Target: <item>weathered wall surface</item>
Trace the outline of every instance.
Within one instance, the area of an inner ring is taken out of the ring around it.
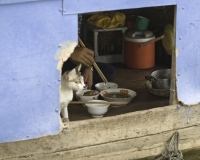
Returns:
[[[158,155],[163,151],[167,142],[176,130],[180,133],[180,141],[179,148],[180,150],[189,149],[195,147],[200,147],[200,117],[198,116],[200,113],[199,106],[190,107],[190,111],[189,116],[186,111],[188,109],[183,107],[177,110],[177,105],[173,105],[160,108],[153,109],[145,111],[141,111],[112,117],[104,118],[99,121],[98,119],[94,119],[85,121],[70,122],[70,129],[65,133],[53,136],[47,136],[42,138],[16,142],[0,144],[0,159],[11,159],[15,157],[17,159],[54,159],[96,159],[134,159]]]
[[[0,88],[0,115],[1,119],[0,124],[0,143],[13,141],[30,139],[48,135],[58,134],[60,132],[59,115],[59,96],[60,74],[59,70],[57,70],[57,60],[54,59],[54,55],[59,48],[59,44],[64,41],[69,30],[69,28],[64,25],[70,23],[71,27],[77,28],[77,15],[73,15],[65,17],[62,14],[59,9],[62,7],[62,2],[55,0],[21,3],[16,3],[19,1],[8,1],[0,0],[0,57],[0,79],[1,83]],[[77,37],[77,30],[68,35],[68,40],[76,41]],[[4,4],[3,2],[8,3],[10,4]]]
[[[0,80],[2,84],[0,87],[0,115],[1,119],[0,124],[0,159],[66,159],[64,158],[73,159],[131,159],[160,154],[164,147],[165,143],[172,135],[176,131],[180,131],[180,149],[186,149],[200,146],[199,119],[199,114],[200,110],[198,105],[188,108],[182,108],[178,111],[176,105],[112,117],[104,118],[100,121],[95,119],[86,121],[76,122],[71,122],[70,127],[66,133],[59,133],[59,121],[57,109],[59,108],[58,100],[59,96],[59,72],[56,68],[57,62],[54,58],[54,55],[59,46],[59,43],[65,40],[72,40],[77,41],[77,13],[82,13],[95,11],[136,8],[169,5],[177,5],[176,30],[176,46],[178,53],[176,60],[177,96],[179,100],[188,105],[199,102],[200,97],[199,80],[199,45],[200,39],[198,35],[199,31],[199,8],[200,2],[195,0],[190,3],[185,0],[165,0],[143,1],[137,0],[133,1],[111,0],[109,2],[103,1],[82,0],[81,2],[76,1],[46,0],[33,0],[34,2],[30,0],[10,0],[6,4],[4,0],[0,0],[0,30],[1,34],[0,39],[0,53],[1,57],[0,62]]]

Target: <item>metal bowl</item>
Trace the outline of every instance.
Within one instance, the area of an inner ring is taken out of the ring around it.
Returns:
[[[171,69],[160,69],[162,70],[157,70],[151,73],[151,76],[154,78],[156,79],[151,79],[152,84],[152,88],[157,89],[170,89],[171,79]]]

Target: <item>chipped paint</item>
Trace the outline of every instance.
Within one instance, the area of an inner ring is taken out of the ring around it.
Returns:
[[[178,49],[176,48],[175,55],[177,58],[178,54]]]
[[[56,53],[54,57],[56,61],[57,59],[58,61],[57,69],[60,71],[61,74],[63,63],[71,56],[71,52],[72,54],[74,50],[77,45],[77,43],[72,41],[66,41],[62,42],[59,46],[59,48]]]

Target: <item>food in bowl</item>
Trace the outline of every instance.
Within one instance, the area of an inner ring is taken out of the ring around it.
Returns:
[[[95,88],[99,91],[106,90],[107,89],[118,88],[118,84],[112,82],[108,82],[104,83],[106,82],[100,82],[102,83],[97,83],[95,86]]]
[[[99,96],[99,91],[93,90],[95,91],[91,90],[80,90],[82,91],[78,91],[77,90],[76,95],[77,100],[82,101],[97,100]],[[89,93],[92,95],[88,95],[88,93]],[[86,93],[87,95],[83,95]],[[92,92],[93,94],[91,94]]]
[[[115,89],[109,89],[101,91],[100,94],[104,99],[105,100],[109,102],[126,102],[128,103],[137,95],[135,91],[129,89],[121,88],[117,88]],[[116,108],[121,107],[126,105],[123,104],[112,104],[111,106]]]
[[[105,93],[104,96],[110,98],[131,98],[131,95],[124,93],[116,92],[113,92],[109,93]]]
[[[96,92],[96,90],[92,90],[84,92],[84,94],[82,95],[87,96],[93,96],[98,94],[100,92]]]
[[[110,104],[101,104],[85,103],[86,106],[88,111],[92,116],[92,117],[96,118],[100,118],[103,117],[103,116],[108,110]],[[87,102],[106,102],[108,101],[100,100],[91,100],[89,101]]]

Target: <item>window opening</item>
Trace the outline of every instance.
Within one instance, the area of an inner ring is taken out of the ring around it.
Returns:
[[[171,69],[175,66],[172,63],[174,57],[170,54],[174,51],[168,51],[164,48],[162,39],[154,42],[155,46],[155,65],[151,67],[142,69],[138,68],[133,68],[127,67],[127,64],[125,62],[126,42],[125,37],[130,31],[135,30],[136,18],[137,16],[141,16],[150,19],[147,31],[151,31],[156,37],[163,36],[165,28],[169,23],[175,28],[174,24],[175,20],[175,6],[163,6],[159,7],[154,7],[134,9],[122,10],[116,11],[118,12],[124,13],[126,17],[125,24],[120,26],[118,30],[114,30],[110,31],[106,30],[98,32],[98,28],[94,29],[94,27],[88,26],[87,19],[95,13],[87,13],[79,15],[79,20],[81,20],[81,23],[79,23],[80,30],[79,35],[87,47],[98,52],[97,56],[95,52],[95,61],[103,63],[109,63],[115,68],[116,72],[116,76],[113,82],[117,84],[119,88],[123,88],[130,89],[136,92],[137,94],[128,105],[118,108],[110,107],[108,111],[104,116],[105,117],[113,116],[121,114],[160,107],[168,106],[170,103],[170,92],[166,90],[155,90],[152,86],[152,82],[146,80],[145,77],[147,75],[151,75],[152,72],[162,69]],[[93,118],[87,111],[87,107],[83,105],[79,104],[70,104],[68,107],[69,116],[69,120],[72,121],[84,120]],[[97,38],[98,44],[95,44],[95,38]],[[77,100],[76,95],[74,98],[75,102]],[[98,99],[103,99],[100,95]],[[126,29],[121,29],[126,26]],[[117,12],[115,11],[108,11],[111,12]]]

